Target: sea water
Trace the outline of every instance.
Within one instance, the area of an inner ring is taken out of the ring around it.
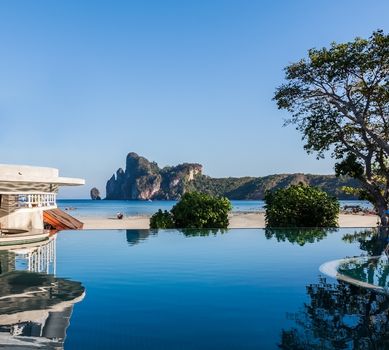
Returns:
[[[57,201],[59,208],[69,211],[74,216],[78,218],[93,217],[107,218],[111,217],[115,217],[117,212],[121,212],[126,216],[136,216],[151,215],[160,209],[163,210],[169,210],[178,202],[174,201],[152,201],[130,200],[93,200],[79,199],[75,200],[67,199],[61,199]],[[265,202],[261,200],[232,200],[232,212],[260,212],[264,211]],[[364,208],[372,208],[368,201],[357,201],[345,200],[340,202],[340,206],[351,205],[358,205]]]

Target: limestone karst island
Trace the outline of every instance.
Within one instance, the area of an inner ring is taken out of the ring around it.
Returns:
[[[224,196],[232,200],[263,200],[266,192],[272,190],[302,183],[306,185],[316,186],[328,193],[341,199],[357,198],[341,189],[346,186],[357,186],[357,181],[349,177],[337,177],[333,175],[287,174],[279,174],[260,177],[239,177],[213,178],[203,174],[203,165],[196,163],[183,163],[176,166],[167,166],[161,169],[156,162],[151,161],[131,151],[126,157],[125,170],[119,168],[106,183],[106,199],[127,200],[179,200],[185,192],[199,191],[216,196]]]
[[[252,350],[389,350],[389,5],[387,1],[239,1],[34,1],[0,1],[0,73],[0,349],[19,350],[130,350]]]

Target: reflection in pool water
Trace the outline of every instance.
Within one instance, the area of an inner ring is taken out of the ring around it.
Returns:
[[[345,234],[342,239],[348,243],[358,243],[361,250],[365,252],[366,255],[375,256],[381,255],[385,250],[388,245],[387,239],[381,239],[376,229],[361,229],[363,230],[358,230],[354,232]]]
[[[265,228],[265,234],[268,239],[275,238],[279,242],[283,242],[287,241],[291,243],[295,243],[302,246],[308,243],[313,243],[318,242],[325,238],[329,234],[336,231],[336,229],[312,228],[281,228],[283,229]]]
[[[325,278],[320,278],[318,283],[308,285],[306,289],[309,299],[298,312],[289,315],[290,319],[294,321],[294,326],[288,329],[282,329],[280,344],[280,349],[297,349],[301,350],[322,349],[389,349],[389,299],[385,296],[368,289],[360,288],[344,282],[334,283],[328,283]]]
[[[321,271],[331,277],[359,286],[366,288],[373,289],[377,292],[389,294],[389,264],[388,251],[389,245],[386,239],[381,239],[377,232],[372,233],[372,230],[364,230],[350,234],[343,235],[343,240],[350,243],[358,243],[360,247],[365,253],[363,256],[355,257],[348,257],[326,262],[320,268]]]
[[[32,243],[28,243],[11,246],[6,246],[0,247],[0,274],[7,272],[7,271],[20,270],[50,274],[56,274],[56,236],[51,236],[51,237],[43,241]]]
[[[153,231],[145,230],[117,230],[69,231],[58,233],[55,256],[39,252],[40,262],[28,255],[28,251],[9,252],[7,257],[0,258],[3,278],[12,288],[13,299],[25,289],[31,297],[26,305],[46,314],[58,312],[55,316],[22,322],[24,337],[47,343],[56,341],[48,331],[55,328],[61,347],[66,333],[65,349],[136,349],[203,350],[224,349],[353,349],[385,349],[388,330],[388,301],[386,296],[331,279],[325,280],[317,269],[324,262],[347,256],[356,256],[378,249],[373,231],[340,229],[334,230],[281,230],[235,229],[226,231],[170,230]],[[18,313],[32,315],[17,302],[7,311],[8,304],[0,304],[1,318]],[[18,324],[11,330],[12,321],[3,323],[7,337],[19,341],[23,336],[16,336]],[[70,325],[66,321],[75,302],[83,297],[84,287],[89,291],[87,297],[75,306]],[[13,271],[17,268],[26,270],[39,267],[36,273]],[[46,273],[48,271],[81,283],[62,279]],[[8,272],[15,274],[13,278],[7,279]],[[51,327],[49,320],[55,321],[56,327]]]
[[[127,241],[130,246],[138,244],[143,242],[147,240],[150,235],[156,234],[157,233],[152,231],[145,229],[141,230],[126,230],[126,237]]]
[[[48,349],[62,349],[66,333],[74,304],[82,299],[84,295],[84,290],[81,283],[55,277],[52,273],[55,273],[55,249],[56,237],[54,236],[44,242],[15,246],[12,250],[0,250],[0,348],[31,349],[41,348]]]
[[[383,255],[376,257],[363,257],[350,259],[346,259],[340,262],[337,268],[338,273],[364,283],[370,284],[370,285],[383,288],[387,292],[389,292],[389,265],[388,256]]]

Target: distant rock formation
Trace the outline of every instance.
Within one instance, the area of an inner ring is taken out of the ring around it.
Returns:
[[[106,199],[139,199],[143,200],[152,199],[176,199],[180,198],[187,188],[187,184],[194,180],[195,176],[202,173],[202,166],[199,164],[184,163],[174,167],[168,167],[160,169],[156,162],[151,162],[135,153],[127,154],[125,171],[120,167],[115,174],[108,181],[106,187]]]
[[[99,190],[95,187],[93,187],[90,191],[90,195],[92,200],[101,200],[100,194]]]
[[[196,163],[184,163],[176,166],[161,168],[155,162],[151,162],[145,158],[135,153],[128,153],[126,160],[126,169],[119,168],[106,183],[106,199],[138,199],[142,200],[153,199],[167,199],[174,200],[179,199],[186,191],[197,191],[214,195],[225,196],[230,199],[263,199],[267,190],[287,187],[301,182],[310,185],[319,187],[328,193],[341,199],[354,198],[342,192],[341,187],[346,186],[359,186],[356,180],[345,177],[338,178],[333,175],[289,174],[279,174],[262,177],[220,178],[212,178],[202,174],[203,166]]]

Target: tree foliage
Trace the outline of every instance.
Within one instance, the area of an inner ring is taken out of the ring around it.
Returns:
[[[277,89],[274,97],[280,109],[284,109],[290,112],[292,116],[285,124],[295,124],[305,140],[305,149],[309,152],[315,152],[320,159],[329,151],[337,161],[336,170],[337,175],[348,175],[359,180],[362,195],[372,201],[380,215],[382,224],[387,225],[385,212],[388,208],[389,188],[389,36],[380,31],[375,31],[369,39],[356,38],[354,41],[340,44],[332,43],[329,48],[308,50],[308,57],[290,65],[285,68],[287,82]]]
[[[232,207],[230,201],[226,198],[222,197],[218,197],[196,192],[189,192],[184,194],[179,202],[174,206],[170,212],[163,212],[160,210],[151,217],[150,222],[150,228],[178,228],[201,229],[208,229],[227,228],[229,223],[228,214]]]
[[[197,174],[193,181],[187,182],[185,190],[190,193],[194,191],[216,196],[222,196],[231,199],[245,200],[248,199],[263,199],[266,191],[275,189],[298,183],[301,181],[313,186],[320,187],[328,193],[342,199],[350,199],[359,198],[354,194],[350,195],[342,191],[342,187],[346,186],[350,187],[358,184],[358,181],[349,177],[336,177],[332,175],[293,174],[275,174],[262,177],[220,178],[212,178],[208,176]]]
[[[184,194],[180,201],[171,209],[176,227],[181,228],[227,228],[229,223],[228,218],[228,214],[232,207],[230,201],[226,198],[220,197],[216,197],[196,192],[189,192]]]
[[[299,185],[294,185],[284,189],[279,189],[273,192],[268,192],[265,197],[266,223],[266,227],[337,227],[337,222],[339,211],[339,203],[336,198],[330,196],[326,193],[318,188],[307,186],[301,184]]]
[[[173,215],[169,212],[167,210],[163,211],[160,208],[156,213],[151,216],[150,221],[150,228],[152,229],[156,229],[160,228],[161,229],[165,229],[174,228],[175,226],[174,224]]]

